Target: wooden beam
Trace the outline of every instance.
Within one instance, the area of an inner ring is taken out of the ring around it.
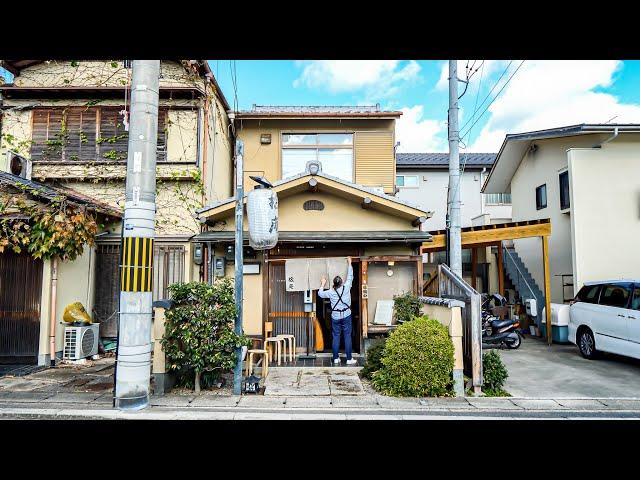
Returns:
[[[548,236],[541,236],[542,246],[542,252],[544,271],[544,287],[546,315],[546,329],[548,346],[552,344],[552,340],[551,309],[550,305],[551,301],[550,282],[550,273],[548,249]]]
[[[372,201],[370,197],[365,197],[362,201],[361,205],[363,209],[368,209],[370,206],[371,208]]]
[[[504,279],[503,251],[502,241],[498,245],[497,259],[498,277],[498,291],[500,295],[505,296]]]
[[[508,240],[535,237],[551,235],[551,223],[540,223],[530,225],[514,225],[501,228],[476,230],[472,231],[461,231],[461,239],[463,248],[473,245],[479,246],[483,244]],[[431,251],[445,248],[446,244],[446,234],[434,234],[431,242],[423,242],[422,251]]]

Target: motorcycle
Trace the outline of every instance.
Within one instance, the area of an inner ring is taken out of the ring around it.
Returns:
[[[506,299],[502,296],[498,294],[493,294],[490,296],[484,295],[485,298],[482,304],[482,342],[489,345],[494,345],[505,346],[509,349],[517,349],[521,344],[522,338],[518,328],[520,325],[519,321],[509,319],[503,320],[492,314],[491,310],[493,301],[498,306],[502,306],[506,305]]]

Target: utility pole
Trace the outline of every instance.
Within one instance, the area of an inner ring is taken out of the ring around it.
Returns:
[[[155,230],[156,163],[160,60],[134,60],[132,66],[131,109],[129,134],[124,218],[122,223],[120,308],[116,370],[115,407],[125,410],[140,409],[148,406],[150,386],[153,264],[153,249]]]
[[[447,249],[451,270],[462,278],[461,239],[461,227],[460,210],[461,206],[460,195],[460,174],[459,149],[458,104],[458,89],[457,60],[449,60],[449,100],[448,123],[449,158],[449,181],[448,196]]]
[[[235,152],[236,184],[235,232],[235,299],[237,314],[235,321],[234,330],[237,335],[242,335],[243,329],[243,224],[243,144],[242,140],[237,139]],[[233,395],[241,395],[242,369],[242,348],[236,349],[236,363],[234,371]]]

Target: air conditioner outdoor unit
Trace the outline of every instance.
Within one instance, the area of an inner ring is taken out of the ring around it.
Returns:
[[[28,180],[31,180],[32,168],[32,164],[31,160],[24,157],[12,151],[6,151],[6,159],[4,167],[2,170],[4,171]]]
[[[63,358],[67,360],[80,360],[98,354],[99,326],[98,322],[85,326],[75,326],[65,327]]]

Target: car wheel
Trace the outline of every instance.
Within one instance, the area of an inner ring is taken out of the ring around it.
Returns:
[[[592,360],[597,358],[597,351],[595,347],[595,341],[593,333],[588,329],[583,329],[579,334],[578,339],[578,343],[579,349],[581,354],[584,358]]]

